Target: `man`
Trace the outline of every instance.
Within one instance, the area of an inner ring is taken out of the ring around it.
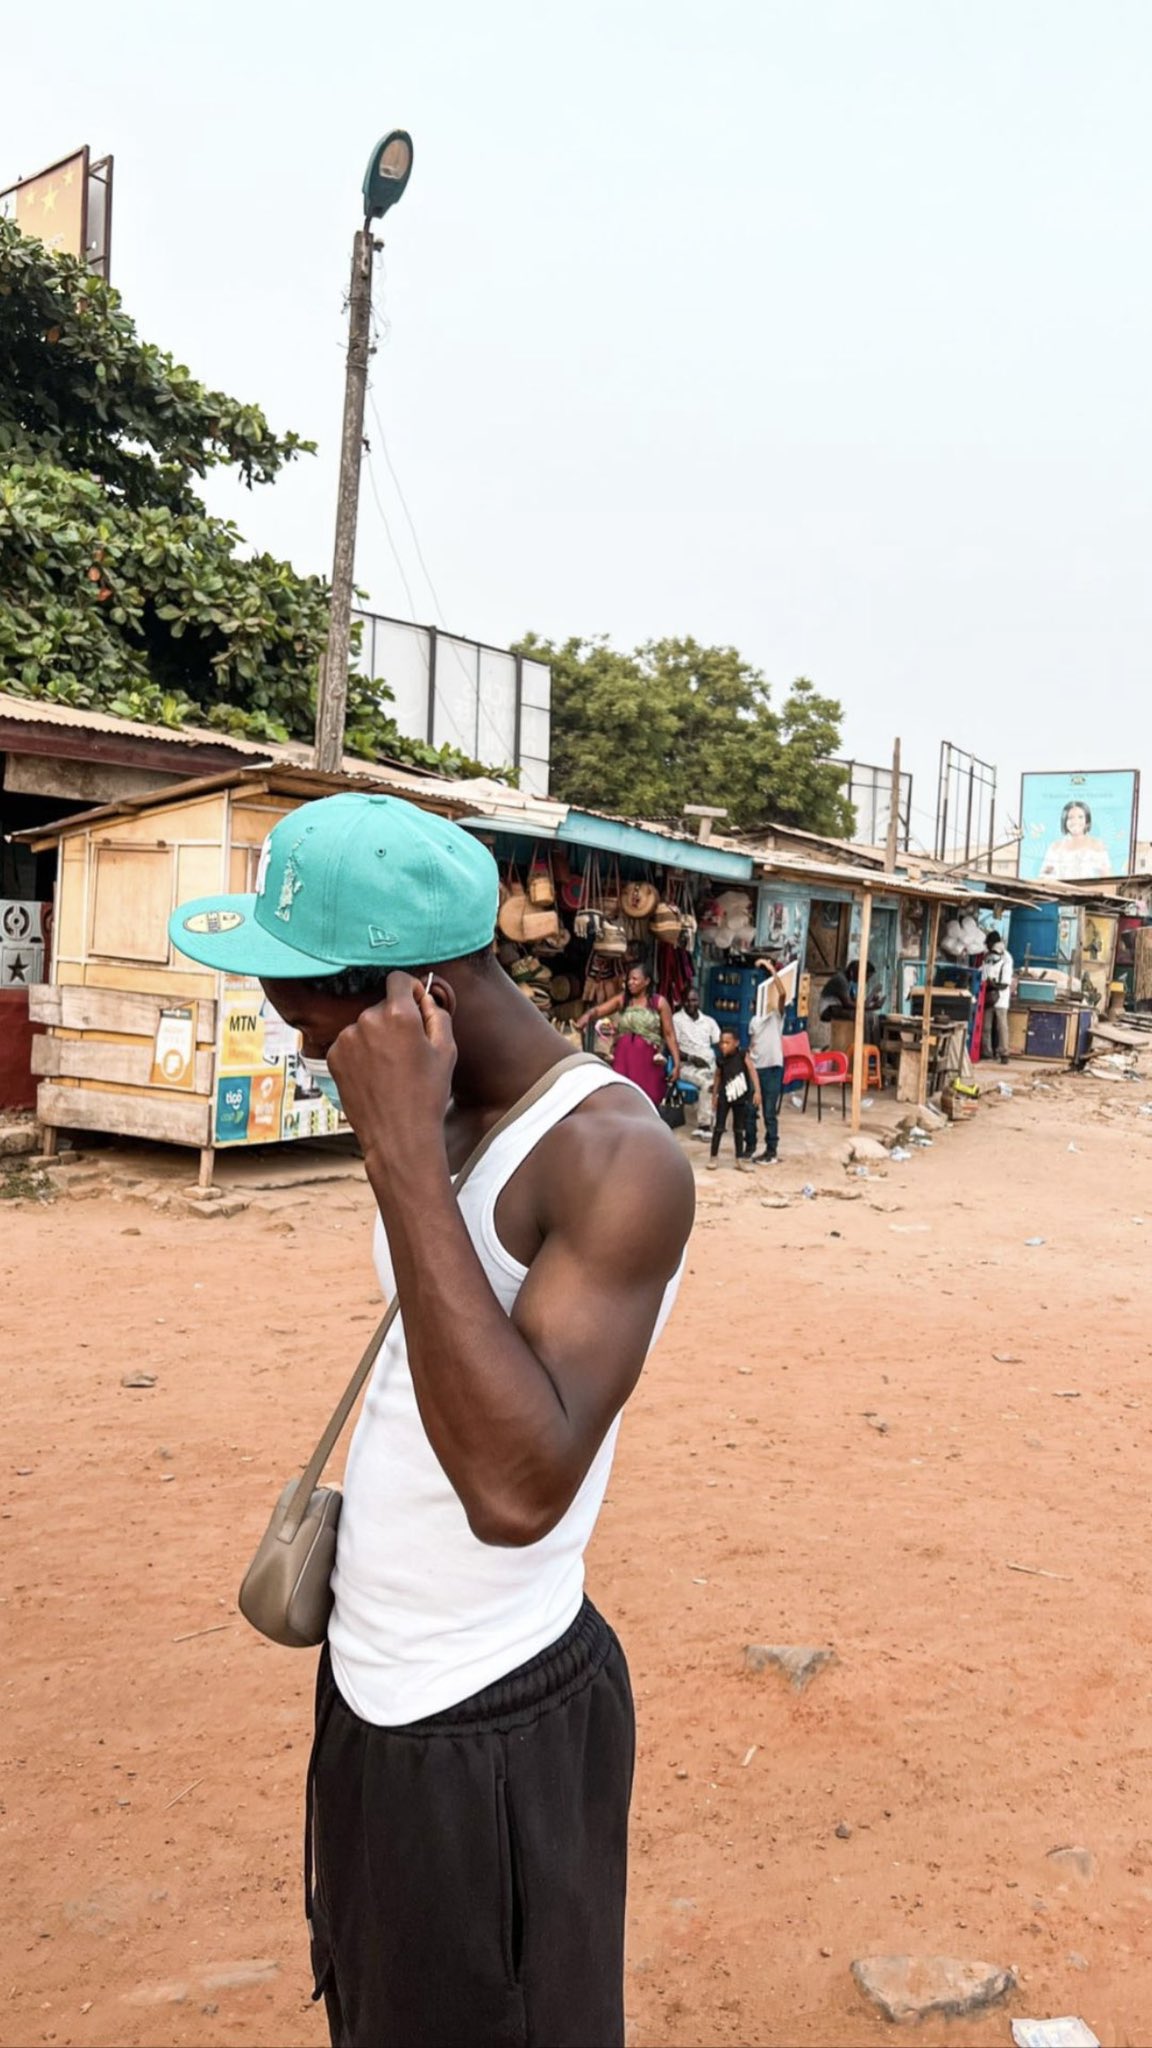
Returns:
[[[715,1065],[715,1049],[720,1039],[720,1026],[714,1018],[702,1012],[698,988],[692,986],[686,991],[681,1008],[673,1014],[672,1023],[681,1058],[681,1076],[697,1088],[697,1114],[694,1135],[701,1138],[710,1137],[712,1125],[712,1088]]]
[[[583,1553],[607,1485],[619,1415],[674,1299],[693,1213],[692,1171],[642,1093],[593,1062],[567,1068],[529,1112],[503,1132],[456,1201],[452,1178],[490,1127],[566,1055],[554,1032],[503,973],[490,950],[499,877],[487,849],[460,829],[395,798],[346,793],[303,806],[278,823],[267,841],[255,895],[184,904],[170,923],[178,950],[217,968],[255,975],[309,1058],[327,1061],[361,1145],[378,1210],[375,1250],[382,1281],[402,1307],[374,1370],[348,1457],[328,1642],[321,1658],[310,1785],[315,1833],[314,1970],[338,2047],[590,2048],[622,2042],[626,1834],[635,1731],[627,1668],[613,1632],[583,1596]]]
[[[986,1058],[997,1056],[1002,1064],[1009,1064],[1009,1009],[1014,968],[1013,957],[1007,949],[999,931],[991,930],[987,935],[985,957],[982,970],[985,990],[983,1053]]]
[[[820,1020],[825,1021],[842,1010],[854,1013],[859,989],[860,964],[857,959],[852,959],[826,982],[821,993],[819,1005]],[[865,1008],[873,1011],[881,1006],[882,996],[874,964],[870,959],[867,963],[865,978]]]
[[[732,1120],[736,1167],[738,1171],[754,1171],[753,1152],[756,1114],[760,1107],[759,1083],[754,1065],[735,1030],[725,1027],[721,1032],[712,1090],[714,1125],[711,1138],[708,1170],[718,1170],[721,1143],[730,1113]]]
[[[772,1164],[777,1161],[779,1142],[779,1109],[782,1095],[784,1070],[783,1018],[787,1003],[787,989],[773,961],[761,960],[756,963],[771,977],[763,1011],[753,1018],[750,1028],[750,1056],[757,1075],[764,1128],[764,1144],[759,1163]],[[755,1124],[750,1122],[750,1150],[755,1153]]]

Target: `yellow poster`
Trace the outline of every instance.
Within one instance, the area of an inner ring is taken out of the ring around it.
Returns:
[[[193,1008],[188,1006],[161,1009],[155,1035],[151,1079],[151,1085],[174,1089],[193,1090],[195,1077],[195,1025]]]
[[[87,170],[87,150],[25,181],[15,189],[16,222],[22,233],[37,237],[50,249],[78,257],[84,256],[84,212]]]
[[[226,988],[222,1000],[219,1046],[219,1071],[225,1073],[251,1073],[265,1066],[264,1033],[264,1020],[261,1014],[262,996],[259,986],[245,989]]]

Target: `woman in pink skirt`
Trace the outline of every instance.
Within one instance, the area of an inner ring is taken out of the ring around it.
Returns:
[[[662,1102],[667,1085],[675,1085],[680,1073],[680,1056],[667,1000],[653,994],[650,974],[638,964],[628,971],[625,992],[584,1013],[576,1024],[581,1032],[588,1023],[612,1016],[617,1020],[612,1063],[615,1072],[639,1085],[657,1107]],[[670,1081],[666,1075],[666,1054],[672,1060]]]

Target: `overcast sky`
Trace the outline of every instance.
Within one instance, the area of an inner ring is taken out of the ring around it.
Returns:
[[[387,225],[373,394],[444,614],[454,630],[501,643],[529,627],[553,636],[604,630],[621,643],[679,632],[737,645],[781,689],[799,672],[844,701],[846,750],[879,762],[899,731],[916,775],[917,830],[930,841],[938,742],[947,736],[999,763],[1003,809],[1015,814],[1020,769],[1148,766],[1152,532],[1152,268],[1150,260],[1152,6],[1145,0],[454,0],[370,7],[361,0],[202,0],[192,9],[58,0],[8,12],[0,184],[87,142],[116,156],[113,275],[141,329],[204,377],[320,442],[320,454],[254,497],[214,488],[251,541],[328,571],[342,385],[342,304],[364,163],[379,132],[405,124],[416,139],[411,187]],[[357,575],[379,610],[412,615],[368,477],[364,483]],[[436,616],[370,413],[374,478],[421,620]]]

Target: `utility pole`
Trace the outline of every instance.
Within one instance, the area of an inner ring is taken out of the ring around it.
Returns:
[[[885,872],[894,873],[899,849],[901,785],[901,740],[897,737],[894,742],[891,777],[890,805],[885,858]]]
[[[349,301],[349,330],[328,634],[318,679],[314,766],[320,772],[339,774],[343,759],[347,699],[348,667],[364,417],[371,339],[372,270],[377,243],[371,227],[402,197],[412,168],[413,147],[407,131],[396,130],[383,137],[372,153],[363,183],[364,221],[354,240]]]
[[[364,417],[370,349],[371,293],[375,241],[368,222],[354,239],[349,306],[349,332],[328,632],[319,678],[314,766],[323,773],[339,773],[343,761],[349,649]]]

